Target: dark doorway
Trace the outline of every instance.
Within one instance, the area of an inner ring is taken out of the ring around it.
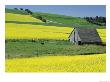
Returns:
[[[74,42],[76,42],[75,39],[75,31],[74,34]]]
[[[81,41],[78,41],[78,45],[81,45]]]

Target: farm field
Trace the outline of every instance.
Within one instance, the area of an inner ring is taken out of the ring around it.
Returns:
[[[24,15],[18,14],[6,13],[5,15],[6,19],[5,17],[6,20],[4,21],[8,21],[12,22],[16,21],[17,22],[37,22],[44,23],[40,20],[35,18],[30,15]]]
[[[105,53],[106,52],[105,47],[106,49],[106,46],[90,45],[80,45],[82,46],[74,45],[75,44],[68,42],[70,41],[65,41],[57,40],[59,41],[51,40],[40,40],[35,42],[22,40],[20,41],[15,40],[14,42],[10,41],[7,41],[6,46],[5,44],[6,56],[7,59],[12,58],[16,58],[31,57],[35,57],[50,56],[61,56],[59,55],[65,56],[69,56],[67,55],[73,56],[77,54],[77,55],[81,55],[82,53],[82,55],[97,54]],[[42,44],[43,43],[45,44]]]
[[[37,25],[23,24],[17,24],[9,23],[7,24],[6,25],[6,39],[63,39],[67,40],[70,33],[73,29],[68,27],[64,27],[50,26]]]
[[[5,13],[10,13],[15,14],[28,15],[28,13],[26,11],[20,10],[11,9],[5,8]]]
[[[55,14],[45,13],[38,12],[34,12],[32,15],[33,18],[36,18],[38,16],[42,16],[42,17],[47,19],[48,20],[53,22],[47,22],[50,23],[45,25],[52,25],[50,24],[57,26],[55,25],[61,26],[59,25],[63,26],[67,26],[68,28],[68,26],[72,27],[73,25],[75,26],[78,25],[76,26],[85,25],[89,26],[87,25],[97,27],[97,25],[95,25],[91,23],[90,23],[84,19],[82,18],[75,17],[62,15]],[[20,19],[17,17],[21,17],[20,16],[16,17],[14,16],[19,15],[23,16],[24,14],[24,18],[26,18],[25,14],[26,15],[28,16],[28,13],[25,11],[21,10],[7,9],[6,10],[7,19],[6,17],[7,21],[10,21],[10,17],[12,21],[12,18],[14,22],[14,20],[16,21],[16,20]],[[27,21],[30,21],[26,19],[20,18]],[[16,19],[15,19],[13,18],[17,18],[19,19]]]
[[[24,24],[19,24],[7,23],[6,26],[6,39],[51,39],[64,40],[62,39],[67,40],[69,35],[73,29],[74,28],[66,27],[51,26],[36,25]],[[98,33],[99,33],[100,37],[104,43],[105,41],[106,43],[106,29],[97,29]]]
[[[40,13],[36,13],[34,15],[26,15],[29,14],[24,11],[22,12],[23,11],[8,10],[6,14],[6,20],[5,27],[6,25],[5,34],[5,56],[6,60],[5,65],[6,68],[5,69],[6,72],[105,72],[106,70],[106,46],[104,45],[92,45],[94,44],[88,45],[76,45],[68,40],[68,38],[73,29],[74,29],[73,24],[73,23],[79,25],[87,25],[94,26],[94,25],[81,18],[77,18],[69,16],[58,15],[54,14]],[[106,43],[106,29],[101,29],[97,28],[97,32],[98,32],[101,39],[103,43]],[[51,20],[57,22],[55,23],[45,23],[38,19],[34,18],[34,16],[41,14],[44,18],[45,18],[51,21]],[[57,24],[58,23],[67,24],[67,26],[65,26]]]
[[[55,26],[45,26],[43,22],[40,20],[33,17],[29,15],[16,14],[10,13],[6,13],[6,39],[48,39],[67,40],[69,35],[73,29],[73,28],[69,27],[65,27],[61,26],[63,27]],[[105,35],[106,37],[106,29],[97,29],[98,33],[99,33],[100,37],[104,43],[106,40]]]
[[[106,43],[106,29],[97,29],[97,31],[103,43]]]
[[[35,12],[32,16],[36,18],[36,16],[43,16],[41,17],[48,19],[46,20],[53,21],[50,23],[55,23],[55,24],[59,23],[65,26],[71,26],[69,27],[78,26],[84,26],[82,25],[91,26],[95,26],[93,27],[97,28],[97,25],[90,23],[84,19],[82,18],[75,17],[62,15],[54,14],[47,13]]]
[[[24,58],[18,58],[10,59],[6,59],[6,72],[105,72],[106,70],[106,55],[104,54],[94,54],[90,55],[84,55],[76,56],[78,55],[74,56],[46,56],[40,57]]]

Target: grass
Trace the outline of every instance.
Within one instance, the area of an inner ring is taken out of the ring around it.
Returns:
[[[93,55],[88,55],[84,56],[86,55],[74,56],[48,56],[40,57],[24,58],[20,58],[10,59],[6,59],[6,64],[5,62],[6,69],[5,67],[6,72],[106,72],[106,58],[105,54],[95,54]]]
[[[75,26],[77,26],[88,25],[86,26],[90,25],[95,27],[95,28],[99,27],[97,25],[90,23],[84,19],[82,18],[75,17],[62,15],[54,14],[47,13],[35,12],[35,14],[34,12],[32,16],[34,17],[41,16],[46,19],[50,21],[52,21],[52,23],[64,25],[72,27]]]
[[[106,51],[105,46],[95,45],[84,45],[78,46],[80,45],[73,45],[75,44],[68,42],[70,41],[64,41],[58,40],[60,41],[52,40],[40,40],[35,42],[27,41],[17,41],[15,40],[14,42],[10,41],[7,41],[5,46],[6,54],[6,58],[16,58],[31,57],[47,56],[61,56],[59,55],[65,56],[69,55],[69,54],[73,56],[77,54],[78,55],[82,55],[80,54],[84,55],[95,54],[105,53]],[[42,44],[43,43],[45,44]]]

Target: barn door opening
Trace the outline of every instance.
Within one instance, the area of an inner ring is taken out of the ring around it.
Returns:
[[[78,41],[78,45],[81,45],[81,41]]]
[[[75,37],[75,30],[74,33],[74,42],[76,42]]]

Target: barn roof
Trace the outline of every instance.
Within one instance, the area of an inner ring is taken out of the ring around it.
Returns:
[[[90,28],[75,28],[76,32],[77,31],[80,38],[82,42],[101,42],[100,36],[99,35],[96,29]]]

